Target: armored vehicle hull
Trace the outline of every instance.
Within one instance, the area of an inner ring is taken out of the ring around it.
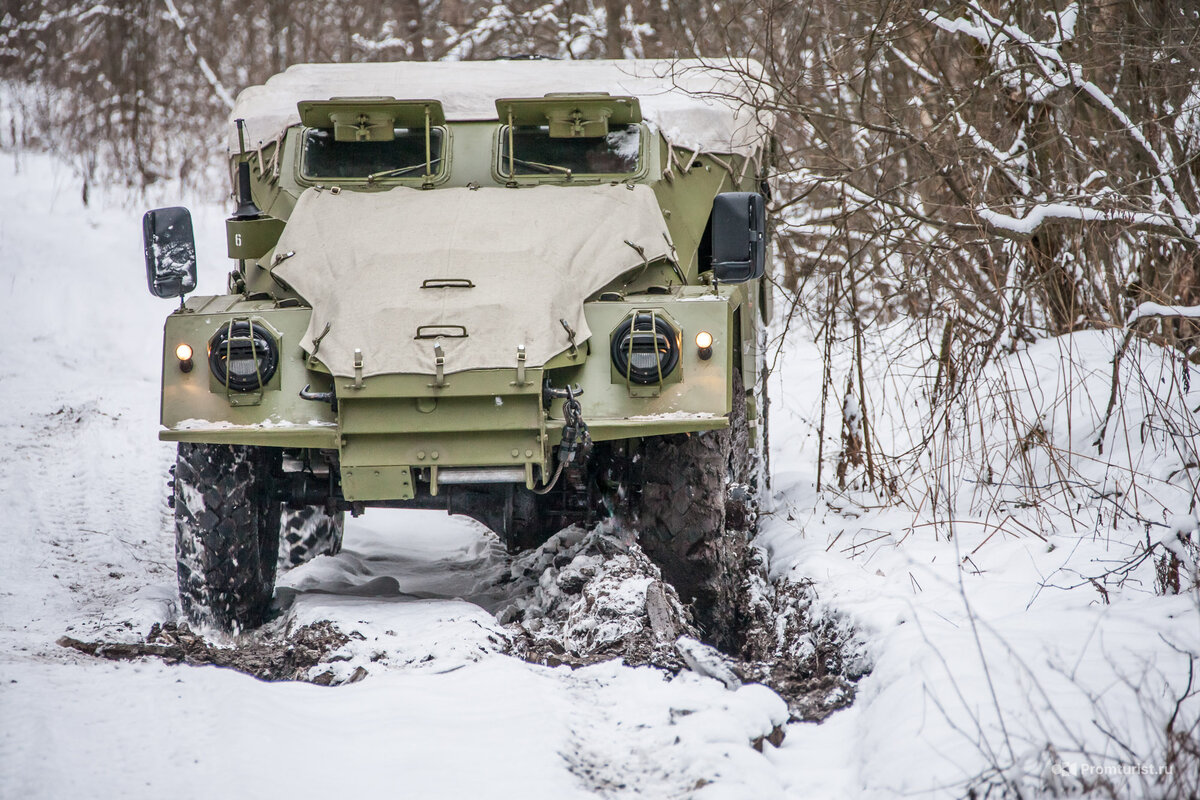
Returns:
[[[257,625],[268,611],[277,556],[284,567],[339,548],[343,515],[378,506],[444,509],[478,518],[515,549],[537,545],[560,527],[616,514],[636,520],[645,545],[680,591],[701,610],[719,608],[729,566],[744,546],[762,468],[762,325],[768,318],[765,199],[770,120],[753,109],[762,92],[750,65],[631,61],[627,62],[315,65],[294,67],[238,97],[232,170],[240,205],[227,224],[232,270],[227,295],[187,297],[165,323],[160,438],[181,443],[174,484],[181,595],[191,617],[227,628]],[[195,283],[194,247],[183,209],[159,209],[146,217],[147,270],[152,293],[181,298]]]

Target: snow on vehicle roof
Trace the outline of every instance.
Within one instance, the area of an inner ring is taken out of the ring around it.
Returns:
[[[297,102],[349,96],[390,96],[400,99],[439,99],[449,121],[497,120],[495,100],[513,97],[535,97],[554,92],[601,92],[639,97],[644,119],[675,145],[709,152],[753,155],[770,133],[774,115],[754,108],[771,99],[772,89],[758,79],[763,68],[755,60],[699,59],[695,60],[647,60],[411,62],[294,65],[258,86],[248,87],[239,94],[230,118],[230,147],[236,151],[239,139],[232,120],[245,119],[247,147],[255,147],[275,139],[284,129],[299,123]]]

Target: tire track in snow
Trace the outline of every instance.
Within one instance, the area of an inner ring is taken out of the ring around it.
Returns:
[[[35,632],[39,653],[51,652],[50,643],[64,632],[62,620],[70,620],[66,631],[95,630],[128,620],[128,600],[150,587],[173,581],[173,563],[164,496],[166,462],[161,452],[130,453],[126,419],[128,406],[105,398],[72,404],[68,401],[49,405],[56,410],[12,415],[0,431],[0,445],[13,455],[0,463],[0,486],[4,486],[7,565],[0,564],[3,585],[23,600],[6,618],[4,627]]]

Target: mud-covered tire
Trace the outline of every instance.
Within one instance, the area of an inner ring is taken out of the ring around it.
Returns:
[[[644,550],[654,560],[685,602],[693,603],[694,616],[705,637],[723,650],[737,646],[734,638],[746,583],[747,546],[756,522],[759,463],[751,447],[740,375],[735,371],[732,409],[729,429],[648,438],[642,443],[642,489],[637,505],[636,523]]]
[[[514,554],[538,547],[547,541],[549,537],[564,527],[561,521],[549,512],[550,505],[547,497],[520,487],[504,502],[512,504],[506,510],[506,524],[498,533],[510,553]]]
[[[283,508],[280,523],[280,544],[278,554],[278,568],[284,570],[299,566],[319,556],[339,554],[342,546],[345,514],[341,510],[330,515],[324,506],[310,505],[297,509]]]
[[[259,626],[268,614],[273,593],[279,544],[280,503],[271,497],[272,478],[279,458],[277,450],[250,446],[179,443],[175,475],[176,558],[179,591],[183,612],[193,623],[213,626],[224,631],[236,631]]]

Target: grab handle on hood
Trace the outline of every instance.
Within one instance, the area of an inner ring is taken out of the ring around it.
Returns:
[[[469,335],[465,326],[459,325],[450,325],[439,324],[435,325],[424,325],[418,326],[416,335],[413,339],[467,338]]]

